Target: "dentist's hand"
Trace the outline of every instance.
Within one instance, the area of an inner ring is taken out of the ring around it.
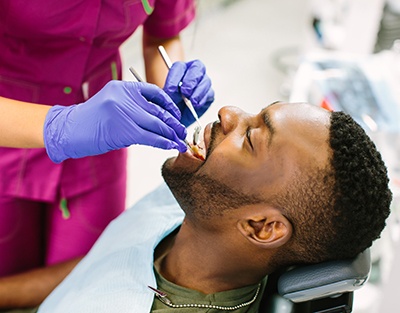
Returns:
[[[186,129],[179,121],[181,117],[180,111],[165,92],[156,86],[151,84],[122,81],[111,81],[96,94],[84,103],[67,107],[58,105],[51,108],[46,117],[44,128],[44,141],[47,152],[51,160],[58,163],[68,158],[76,158],[104,153],[108,151],[130,146],[134,144],[146,145],[166,149],[177,149],[181,152],[186,151],[187,147],[183,141],[186,136]]]
[[[203,115],[212,103],[214,100],[214,92],[211,86],[211,81],[206,73],[206,69],[203,63],[197,59],[186,63],[182,62],[175,62],[169,71],[164,88],[164,90],[172,99],[177,105],[182,113],[181,123],[188,126],[194,122],[195,120],[192,114],[185,104],[182,98],[182,94],[191,101],[199,117]]]

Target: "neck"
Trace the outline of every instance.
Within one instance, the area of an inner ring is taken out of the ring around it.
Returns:
[[[208,294],[239,288],[250,285],[259,283],[262,278],[266,275],[265,266],[257,266],[257,260],[250,257],[255,254],[247,253],[240,248],[246,249],[246,243],[228,241],[230,242],[217,240],[215,233],[200,232],[189,224],[189,222],[185,220],[177,234],[168,238],[157,248],[156,255],[163,255],[160,264],[160,273],[168,280],[178,285]],[[240,255],[235,251],[244,251]]]

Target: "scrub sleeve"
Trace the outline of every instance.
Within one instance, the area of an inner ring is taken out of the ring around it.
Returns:
[[[151,35],[165,38],[177,35],[193,20],[195,12],[194,0],[87,0],[49,1],[1,0],[0,5],[0,96],[30,102],[51,105],[70,105],[83,102],[101,89],[109,80],[122,78],[119,46],[141,25]],[[0,276],[16,273],[45,264],[52,264],[84,254],[89,250],[107,224],[125,209],[127,150],[123,149],[97,156],[67,160],[57,165],[50,161],[44,149],[22,149],[0,148]]]

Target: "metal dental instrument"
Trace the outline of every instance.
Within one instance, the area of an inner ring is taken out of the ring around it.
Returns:
[[[138,73],[133,67],[130,67],[129,69],[130,71],[139,83],[140,82],[144,82],[144,81]],[[194,151],[190,144],[187,140],[186,138],[184,141],[189,150],[193,153],[194,153]]]
[[[144,82],[144,81],[138,73],[133,67],[130,67],[129,69],[130,71],[139,83],[140,82]]]
[[[194,117],[196,121],[198,126],[196,126],[194,131],[193,138],[193,144],[197,146],[199,142],[200,132],[202,128],[202,127],[197,114],[190,100],[188,99],[184,96],[182,96],[183,99],[186,105],[189,109]],[[158,49],[168,69],[172,68],[172,63],[164,47],[162,46],[158,46]]]

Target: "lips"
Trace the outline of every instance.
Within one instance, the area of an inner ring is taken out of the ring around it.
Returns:
[[[203,148],[204,154],[208,155],[210,151],[209,152],[211,139],[212,130],[215,124],[215,122],[210,122],[212,123],[207,124],[204,129],[203,141],[199,145]]]
[[[204,162],[206,159],[206,135],[206,131],[204,131],[203,134],[202,138],[198,138],[200,139],[197,145],[195,145],[192,143],[187,143],[189,144],[189,148],[187,150],[186,155],[198,161]]]
[[[202,140],[196,145],[190,144],[190,149],[188,149],[188,153],[195,158],[204,162],[206,158],[207,144],[210,138],[209,139],[210,135],[211,124],[209,124],[205,127]]]
[[[197,152],[201,155],[196,155],[195,156],[204,161],[207,157],[208,148],[210,143],[211,133],[213,125],[213,123],[208,123],[204,129],[203,138],[201,139],[204,139],[200,141],[197,147],[195,146],[194,145],[194,149],[198,148],[198,151],[193,151],[196,153]]]
[[[212,123],[206,125],[202,139],[198,145],[199,151],[200,149],[200,154],[204,156],[203,158],[195,155],[195,153],[189,149],[184,153],[179,153],[177,157],[173,159],[173,168],[178,169],[184,170],[187,172],[194,172],[200,168],[204,163],[206,159],[207,150],[209,145],[211,134]]]
[[[205,161],[206,155],[205,157],[205,153],[203,153],[204,149],[198,145],[191,145],[191,151],[194,157],[195,157],[200,160]]]

